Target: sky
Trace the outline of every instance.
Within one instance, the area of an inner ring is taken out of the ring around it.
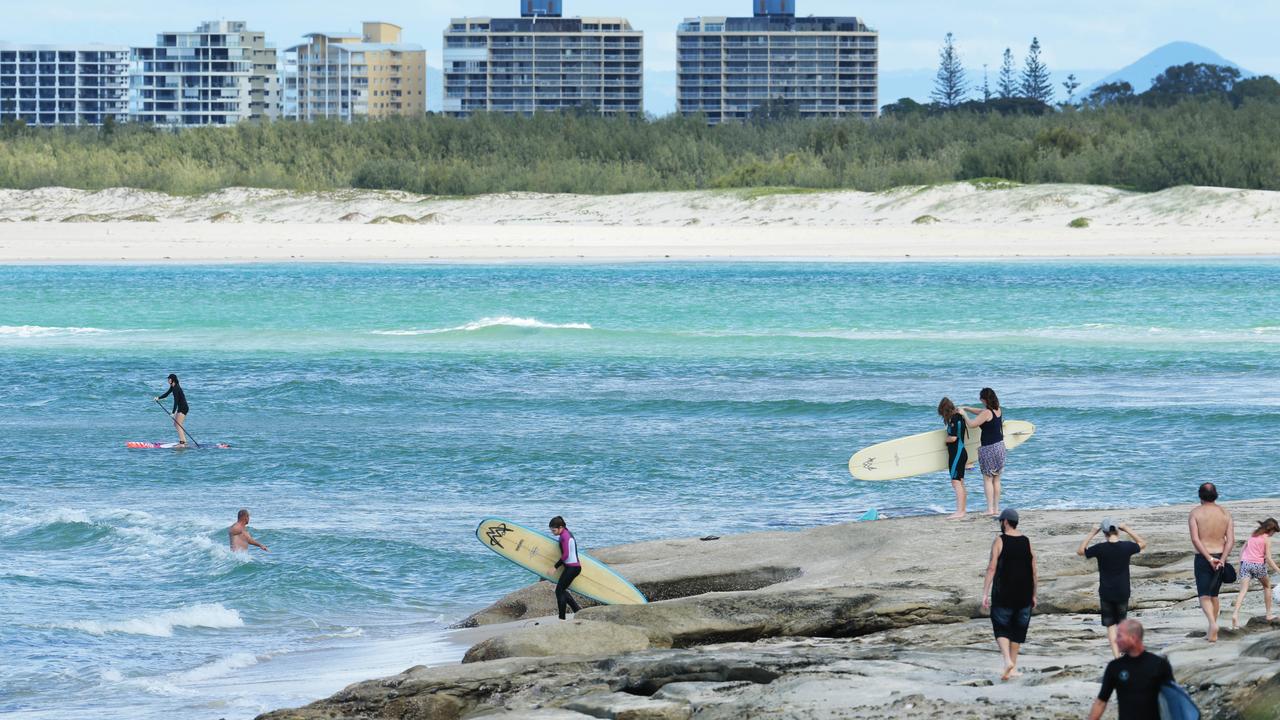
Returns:
[[[1048,67],[1057,70],[1096,70],[1095,78],[1128,64],[1167,42],[1183,40],[1205,45],[1250,71],[1280,76],[1280,42],[1275,42],[1280,21],[1280,1],[1272,0],[1073,0],[1067,3],[1038,0],[865,0],[858,2],[831,0],[797,0],[798,15],[856,15],[880,33],[882,72],[934,69],[940,44],[948,31],[955,34],[963,63],[979,75],[983,64],[998,68],[1004,47],[1012,47],[1020,63],[1033,36],[1039,36]],[[518,16],[519,0],[342,0],[57,0],[33,3],[22,0],[0,0],[0,41],[29,43],[106,42],[130,45],[148,44],[159,31],[191,29],[204,19],[241,19],[267,34],[267,40],[283,48],[301,41],[302,34],[317,31],[358,31],[362,20],[386,20],[404,27],[404,41],[426,46],[429,66],[441,66],[441,33],[451,16]],[[646,70],[659,75],[675,71],[675,26],[687,15],[750,15],[751,0],[647,0],[637,3],[614,0],[565,0],[565,15],[623,15],[646,34]]]

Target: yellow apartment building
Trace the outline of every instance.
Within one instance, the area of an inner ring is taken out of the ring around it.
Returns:
[[[350,122],[357,118],[378,118],[394,116],[418,116],[426,113],[426,51],[420,45],[401,43],[401,27],[389,22],[364,22],[361,35],[341,33],[311,33],[305,36],[308,41],[285,50],[283,66],[283,118],[298,120],[332,118]]]

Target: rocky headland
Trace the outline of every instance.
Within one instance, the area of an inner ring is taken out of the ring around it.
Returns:
[[[954,523],[937,517],[891,519],[785,532],[641,543],[592,551],[630,579],[654,601],[644,606],[588,606],[571,621],[557,621],[550,584],[538,583],[518,590],[464,621],[458,636],[475,640],[460,666],[412,667],[399,675],[355,684],[325,700],[260,716],[260,720],[517,718],[646,720],[700,718],[1079,718],[1085,716],[1110,653],[1097,613],[1096,564],[1078,557],[1074,549],[1104,513],[1079,511],[1024,511],[1021,527],[1031,538],[1040,566],[1039,604],[1022,657],[1023,677],[1001,683],[999,655],[978,601],[995,523],[981,516]],[[1148,626],[1147,647],[1169,657],[1179,678],[1209,718],[1251,720],[1280,719],[1280,625],[1266,622],[1259,590],[1246,599],[1240,631],[1224,630],[1218,643],[1208,643],[1194,588],[1186,520],[1189,505],[1113,512],[1147,539],[1148,551],[1134,558],[1132,614]],[[1227,503],[1237,519],[1237,535],[1242,541],[1260,519],[1280,514],[1280,501]],[[1227,586],[1223,596],[1225,629],[1238,586]]]

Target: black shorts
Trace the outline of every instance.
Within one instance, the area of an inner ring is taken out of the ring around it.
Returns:
[[[1218,597],[1223,583],[1223,577],[1222,572],[1213,570],[1209,562],[1200,554],[1196,554],[1194,560],[1194,573],[1198,597]],[[1221,554],[1212,554],[1216,558],[1221,558]]]
[[[1101,623],[1103,627],[1109,627],[1117,625],[1127,617],[1128,607],[1127,601],[1123,602],[1113,602],[1105,600],[1100,600],[1101,616]]]
[[[1005,638],[1012,642],[1020,644],[1025,642],[1030,622],[1032,609],[1030,605],[1023,608],[1007,608],[993,605],[990,610],[993,633],[996,638]]]

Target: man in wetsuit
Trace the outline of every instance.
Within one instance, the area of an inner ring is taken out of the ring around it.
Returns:
[[[169,388],[163,395],[156,397],[156,402],[172,394],[173,398],[173,406],[172,413],[179,436],[180,446],[187,446],[187,440],[184,425],[189,409],[184,392],[180,385],[178,377],[171,373],[168,377]]]
[[[1146,651],[1144,644],[1144,628],[1136,619],[1126,619],[1119,624],[1117,635],[1117,643],[1123,654],[1109,663],[1104,674],[1101,688],[1089,715],[1089,720],[1100,720],[1113,693],[1118,697],[1118,720],[1160,720],[1159,699],[1161,688],[1166,684],[1174,681],[1172,669],[1167,659]]]

